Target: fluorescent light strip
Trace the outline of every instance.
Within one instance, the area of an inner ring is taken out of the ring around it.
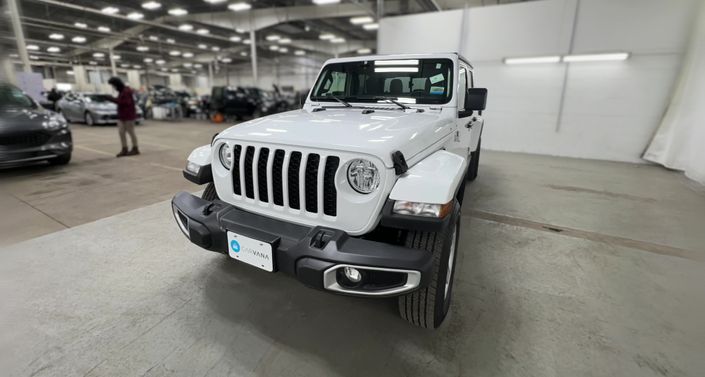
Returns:
[[[622,61],[627,59],[631,55],[628,53],[605,53],[601,54],[590,54],[570,55],[564,56],[563,59],[564,62],[587,62],[610,61]]]
[[[420,61],[416,60],[378,60],[374,62],[376,66],[388,66],[392,65],[396,66],[401,65],[418,65]]]
[[[377,73],[392,72],[418,72],[418,68],[416,67],[383,67],[379,68],[375,68],[375,72]]]
[[[554,63],[558,63],[562,60],[560,56],[545,56],[541,57],[537,57],[515,58],[505,58],[504,63],[509,65],[528,64],[539,64]]]

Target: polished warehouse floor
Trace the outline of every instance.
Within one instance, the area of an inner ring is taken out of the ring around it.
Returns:
[[[436,332],[413,328],[397,317],[394,301],[353,299],[314,291],[281,274],[272,275],[189,245],[173,222],[167,198],[180,189],[195,191],[200,188],[180,182],[179,171],[188,148],[209,140],[216,127],[208,124],[148,124],[140,134],[164,147],[151,149],[146,142],[144,158],[121,162],[100,153],[79,152],[77,162],[57,172],[40,169],[11,173],[12,194],[26,205],[24,218],[35,234],[50,233],[0,250],[0,368],[6,376],[225,376],[702,376],[705,365],[703,258],[705,251],[705,192],[678,174],[651,166],[484,152],[479,179],[466,192],[454,302],[447,322]],[[86,136],[114,129],[76,129],[77,138],[96,151],[112,153],[115,147]],[[120,201],[112,197],[129,198],[135,204],[100,210]],[[115,170],[132,179],[98,176]],[[48,217],[64,224],[51,229]],[[62,215],[69,208],[77,208],[77,215]],[[70,185],[77,178],[83,179],[84,186]],[[157,131],[172,137],[163,141]]]

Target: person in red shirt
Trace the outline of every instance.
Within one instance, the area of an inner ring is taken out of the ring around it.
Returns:
[[[137,117],[136,107],[134,99],[133,90],[125,85],[123,81],[117,77],[111,77],[108,82],[118,93],[118,97],[111,97],[110,100],[117,104],[118,130],[122,146],[121,150],[116,157],[130,156],[140,154],[138,147],[135,129],[135,121]],[[129,134],[132,144],[132,149],[128,151],[128,147],[127,143],[126,134]]]

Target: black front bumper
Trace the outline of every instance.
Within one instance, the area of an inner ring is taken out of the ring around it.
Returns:
[[[338,265],[350,265],[382,269],[415,271],[420,280],[416,288],[427,285],[431,274],[432,256],[429,252],[350,236],[341,230],[317,226],[311,227],[295,224],[247,212],[219,200],[211,202],[181,191],[173,198],[172,203],[176,220],[183,224],[187,218],[185,229],[192,243],[206,249],[228,255],[228,246],[227,231],[272,244],[275,271],[280,271],[293,276],[308,286],[319,289],[326,289],[324,282],[324,273]],[[341,292],[352,294],[356,292]],[[385,296],[396,295],[392,293]]]
[[[28,145],[24,144],[12,145],[0,145],[0,167],[20,165],[39,161],[48,160],[72,153],[73,147],[72,137],[70,129],[66,128],[61,130],[50,132],[38,131],[34,133],[45,139],[39,145]]]

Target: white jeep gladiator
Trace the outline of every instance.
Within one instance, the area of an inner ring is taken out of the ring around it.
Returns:
[[[462,202],[465,184],[477,176],[487,89],[474,88],[472,64],[456,53],[365,56],[327,60],[301,109],[239,123],[216,135],[210,144],[198,148],[190,154],[183,176],[196,184],[207,185],[201,198],[182,191],[171,200],[176,223],[192,243],[270,272],[284,271],[312,288],[354,296],[383,297],[397,296],[400,315],[416,326],[438,328],[448,313],[452,290]]]

